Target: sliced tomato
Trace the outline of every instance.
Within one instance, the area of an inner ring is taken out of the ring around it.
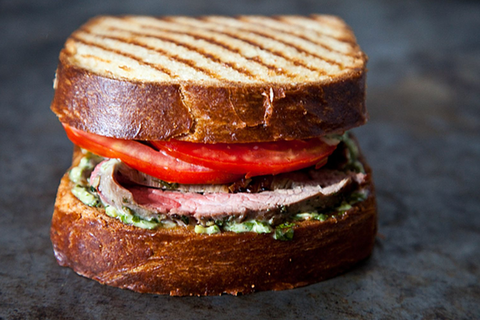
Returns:
[[[146,145],[136,141],[130,140],[124,140],[106,137],[81,131],[64,124],[64,127],[68,137],[73,143],[81,147],[101,156],[111,158],[118,158],[131,167],[157,178],[171,183],[192,184],[219,184],[233,182],[244,176],[242,175],[224,172],[185,162],[169,155],[164,152],[156,150]]]
[[[246,174],[247,178],[253,176],[271,174],[275,174],[297,170],[315,165],[318,167],[326,163],[326,158],[336,149],[336,144],[326,143],[322,138],[312,138],[314,139],[253,143],[225,144],[226,143],[210,144],[194,143],[175,140],[165,141],[152,141],[151,143],[168,154],[187,162],[194,163],[217,170],[240,174]]]

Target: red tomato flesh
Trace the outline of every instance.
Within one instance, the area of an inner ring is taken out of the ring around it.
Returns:
[[[106,137],[78,130],[64,124],[63,125],[69,139],[75,144],[98,155],[109,158],[118,158],[128,165],[135,169],[164,181],[185,184],[221,184],[233,182],[243,177],[243,175],[239,174],[224,172],[185,162],[134,140],[125,140]]]
[[[158,151],[149,146],[137,141],[111,138],[85,132],[64,124],[67,135],[73,143],[96,154],[109,158],[118,158],[131,167],[164,181],[185,184],[221,184],[233,182],[245,176],[248,178],[257,175],[275,174],[297,170],[314,165],[318,168],[325,164],[328,157],[336,148],[335,144],[327,143],[320,138],[300,140],[253,143],[225,144],[226,143],[212,144],[193,143],[174,140],[166,141],[154,141],[150,143],[160,150]]]
[[[306,140],[299,140],[253,143],[225,144],[226,143],[208,144],[185,142],[176,140],[164,141],[152,141],[151,143],[158,148],[168,154],[184,161],[197,164],[217,170],[240,174],[246,174],[246,178],[254,176],[270,174],[275,174],[293,171],[315,165],[318,167],[326,163],[326,158],[335,150],[336,145],[328,144],[320,138],[313,138]]]

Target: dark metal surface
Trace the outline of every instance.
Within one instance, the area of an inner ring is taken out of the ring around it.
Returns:
[[[118,319],[122,318],[237,319],[359,319],[399,318],[424,319],[480,319],[480,95],[480,2],[470,1],[306,1],[196,1],[180,0],[168,2],[144,1],[28,1],[0,0],[0,319]],[[58,53],[68,35],[89,17],[104,13],[167,14],[273,14],[278,13],[307,14],[312,12],[331,13],[341,15],[355,30],[360,44],[370,57],[368,81],[368,105],[371,117],[369,124],[355,131],[374,170],[378,193],[379,237],[372,257],[347,274],[312,286],[283,292],[266,292],[240,297],[177,298],[139,294],[100,285],[56,264],[49,239],[49,226],[56,189],[60,178],[69,165],[71,146],[49,106],[53,94],[52,83]]]

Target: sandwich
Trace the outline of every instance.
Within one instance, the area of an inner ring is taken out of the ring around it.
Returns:
[[[214,16],[194,17],[102,16],[91,19],[69,37],[60,53],[54,84],[55,92],[51,107],[74,145],[72,165],[61,179],[51,224],[51,238],[56,259],[60,265],[70,267],[78,274],[104,284],[144,293],[178,295],[197,295],[246,294],[258,291],[290,289],[315,283],[343,273],[371,254],[377,229],[375,195],[371,171],[350,129],[363,125],[368,117],[365,104],[366,68],[367,57],[361,50],[352,31],[341,18],[325,15],[305,16]]]

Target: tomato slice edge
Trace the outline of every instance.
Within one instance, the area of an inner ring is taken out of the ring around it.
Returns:
[[[158,151],[137,141],[131,140],[125,140],[102,136],[77,129],[62,123],[69,139],[78,146],[101,156],[109,158],[118,158],[131,167],[145,173],[157,178],[171,183],[192,184],[221,184],[233,182],[243,177],[243,174],[237,174],[216,170],[206,167],[186,162],[171,156],[164,152]]]
[[[210,168],[239,174],[246,173],[247,177],[269,174],[275,174],[293,171],[308,167],[314,165],[318,168],[335,149],[337,144],[328,144],[318,137],[312,139],[302,140],[237,144],[204,144],[187,142],[175,140],[165,141],[152,141],[151,143],[156,147],[170,155],[184,161],[198,164]]]

